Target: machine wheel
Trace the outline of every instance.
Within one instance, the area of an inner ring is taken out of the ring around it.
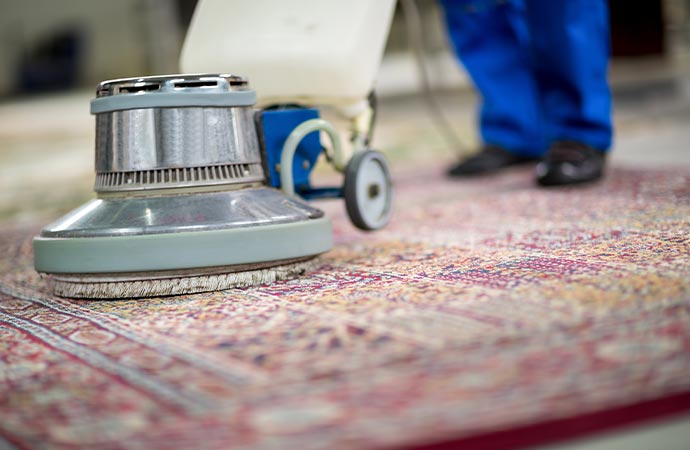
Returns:
[[[371,150],[365,150],[355,154],[348,163],[345,171],[344,194],[346,209],[353,224],[359,228],[367,231],[380,229],[388,223],[392,207],[392,186],[389,169],[384,156],[379,152]]]

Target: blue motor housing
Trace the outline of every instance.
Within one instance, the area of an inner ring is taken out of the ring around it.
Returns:
[[[280,188],[280,177],[278,169],[284,144],[291,132],[304,121],[320,117],[318,109],[298,108],[266,110],[261,112],[261,123],[259,130],[263,135],[262,143],[265,156],[270,185],[276,188]],[[302,139],[295,153],[292,167],[295,192],[300,193],[305,193],[311,190],[309,177],[322,150],[319,133],[313,132]]]
[[[298,106],[282,106],[276,108],[259,111],[255,117],[265,171],[270,186],[280,189],[290,195],[296,194],[307,200],[344,198],[348,214],[354,225],[363,230],[369,231],[380,229],[388,223],[392,202],[391,178],[385,158],[382,153],[369,149],[359,149],[349,160],[344,168],[336,168],[344,174],[344,184],[336,187],[311,187],[310,175],[323,149],[320,139],[320,131],[324,131],[331,139],[333,158],[326,158],[335,166],[333,159],[342,157],[340,143],[335,128],[325,120],[319,120],[319,111],[315,109],[302,108]],[[292,157],[292,167],[280,167],[284,150],[286,162]],[[281,186],[281,174],[286,181],[292,179],[292,186]],[[285,143],[293,135],[286,149]]]

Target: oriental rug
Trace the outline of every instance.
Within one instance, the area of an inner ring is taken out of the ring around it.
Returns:
[[[396,211],[388,229],[367,235],[350,226],[340,201],[321,205],[334,220],[336,247],[321,258],[316,271],[302,278],[252,288],[174,297],[112,301],[83,301],[55,298],[32,268],[31,237],[44,224],[0,226],[0,449],[230,449],[361,449],[413,447],[483,449],[517,448],[690,410],[690,171],[612,169],[604,182],[579,188],[539,189],[533,186],[531,171],[515,170],[491,178],[454,182],[444,179],[440,167],[398,171],[396,175]]]

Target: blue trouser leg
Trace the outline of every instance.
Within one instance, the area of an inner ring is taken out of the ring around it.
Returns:
[[[458,55],[481,95],[480,112],[480,125],[481,137],[485,143],[499,145],[515,153],[526,156],[541,156],[546,148],[538,93],[529,58],[529,34],[524,17],[524,4],[520,1],[472,0],[441,0],[445,13],[449,37]],[[556,3],[567,0],[550,0]]]
[[[611,109],[611,96],[606,77],[609,54],[609,30],[607,0],[526,0],[526,20],[532,37],[531,51],[532,63],[540,94],[542,109],[546,122],[546,135],[549,140],[567,139],[583,142],[603,151],[609,150],[612,138]]]
[[[611,97],[606,78],[609,50],[608,10],[606,0],[523,0],[453,0],[442,0],[446,15],[450,39],[482,97],[480,116],[481,136],[486,143],[497,144],[522,155],[537,155],[543,153],[546,143],[559,139],[577,140],[604,151],[611,146]]]

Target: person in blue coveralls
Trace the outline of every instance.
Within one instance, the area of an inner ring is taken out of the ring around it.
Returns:
[[[442,0],[449,36],[457,54],[481,95],[479,123],[483,145],[477,153],[449,168],[449,176],[459,177],[493,172],[505,167],[537,161],[536,182],[542,186],[564,185],[594,181],[602,177],[606,154],[612,142],[611,96],[607,80],[607,70],[610,44],[607,0]]]

